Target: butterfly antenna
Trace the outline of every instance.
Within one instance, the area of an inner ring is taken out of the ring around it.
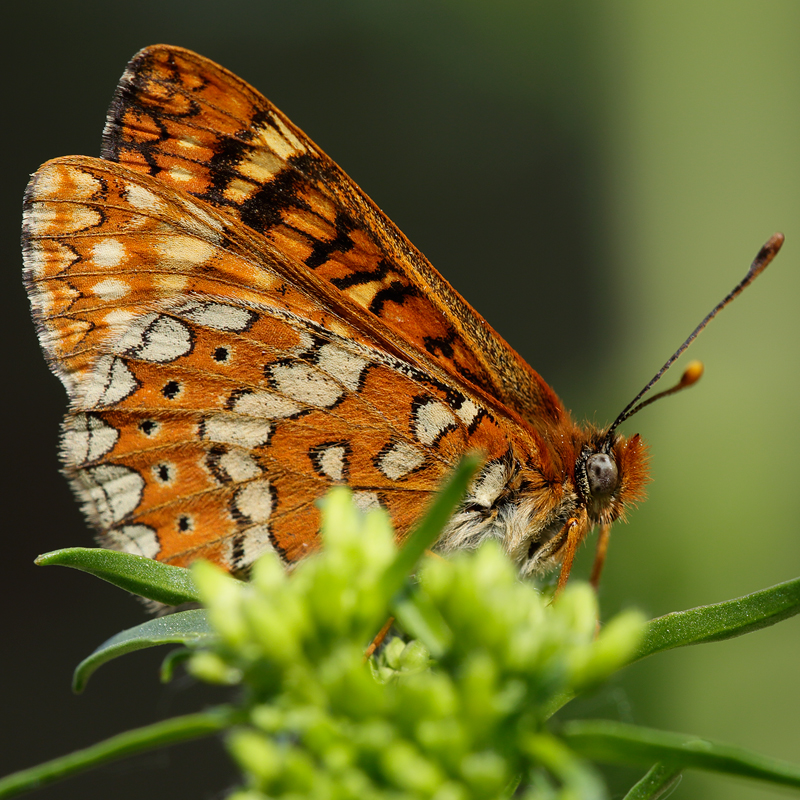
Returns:
[[[775,233],[762,247],[752,263],[746,275],[722,301],[708,314],[656,374],[623,410],[608,430],[603,441],[604,447],[610,446],[613,434],[619,425],[645,407],[658,399],[677,392],[696,383],[703,374],[703,364],[698,361],[691,361],[678,384],[649,398],[642,402],[638,401],[655,385],[669,368],[683,353],[699,334],[720,311],[732,301],[764,271],[780,250],[785,238],[782,233]]]

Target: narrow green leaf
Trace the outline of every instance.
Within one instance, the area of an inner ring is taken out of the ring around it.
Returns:
[[[470,481],[483,460],[479,455],[471,454],[464,457],[435,497],[431,506],[421,521],[406,539],[397,557],[387,569],[380,583],[385,589],[387,597],[391,599],[401,590],[407,578],[414,570],[420,558],[438,539],[451,516],[466,493]]]
[[[187,661],[195,652],[191,649],[186,647],[182,647],[171,651],[164,658],[161,665],[159,677],[162,683],[169,683],[173,678],[175,670],[177,666]]]
[[[751,594],[728,601],[699,607],[680,612],[674,612],[652,620],[647,624],[642,642],[633,660],[637,660],[652,654],[677,647],[724,640],[738,636],[769,626],[800,613],[800,577]]]
[[[525,744],[525,749],[564,785],[564,790],[561,796],[583,800],[604,800],[607,796],[604,784],[592,766],[576,756],[562,741],[551,735],[543,733],[531,736]]]
[[[413,638],[418,639],[423,643],[434,658],[440,658],[446,651],[452,641],[452,633],[439,612],[425,593],[416,586],[409,586],[407,590],[396,596],[391,608],[392,615],[396,618],[403,630]]]
[[[199,713],[187,715],[166,720],[147,726],[122,733],[84,749],[31,768],[17,772],[0,779],[0,798],[10,798],[87,770],[93,767],[148,750],[214,734],[237,723],[236,712],[228,707],[222,706]]]
[[[83,691],[91,674],[103,664],[127,653],[164,644],[181,644],[206,642],[214,639],[216,635],[207,620],[207,613],[205,609],[180,612],[149,620],[137,626],[120,632],[102,644],[76,667],[73,677],[73,690],[77,693]]]
[[[689,735],[657,730],[604,720],[576,720],[565,723],[560,732],[565,742],[576,752],[588,758],[608,763],[646,766],[658,761],[680,769],[693,768],[747,777],[785,786],[800,788],[800,765],[769,758],[742,748]]]
[[[668,764],[656,763],[631,789],[625,796],[624,800],[657,800],[664,797],[675,788],[682,778],[682,771]]]
[[[200,602],[189,570],[164,564],[145,557],[99,548],[88,548],[74,547],[54,551],[39,556],[34,562],[39,566],[59,565],[78,569],[91,574],[139,596],[168,605],[178,605],[188,602]]]

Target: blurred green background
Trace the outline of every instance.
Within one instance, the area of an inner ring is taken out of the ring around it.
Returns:
[[[800,338],[798,246],[800,239],[800,3],[781,1],[607,2],[374,2],[212,2],[42,3],[10,4],[4,11],[3,64],[2,321],[8,370],[4,383],[4,506],[8,509],[1,577],[5,607],[0,774],[29,765],[130,727],[194,708],[210,697],[186,679],[161,688],[154,673],[161,654],[139,654],[100,670],[81,698],[68,694],[71,667],[105,637],[145,618],[140,606],[117,591],[73,572],[36,570],[30,562],[39,551],[92,542],[58,469],[55,446],[65,395],[42,361],[20,283],[19,214],[26,177],[49,157],[98,153],[106,106],[126,62],[142,46],[162,41],[194,49],[232,69],[272,99],[355,178],[441,271],[551,384],[577,415],[608,423],[742,274],[762,243],[777,229],[788,237],[776,264],[693,345],[691,356],[707,363],[700,386],[643,412],[624,429],[644,434],[652,449],[649,499],[614,531],[601,595],[605,616],[632,604],[653,615],[729,598],[800,575],[800,539],[796,520]],[[663,655],[628,669],[611,688],[582,703],[578,711],[725,740],[800,762],[800,628],[795,620],[739,640]],[[136,759],[40,792],[42,798],[216,797],[236,776],[211,741]],[[757,784],[689,773],[675,797],[764,798],[779,796]],[[634,770],[608,771],[616,797],[638,776]]]

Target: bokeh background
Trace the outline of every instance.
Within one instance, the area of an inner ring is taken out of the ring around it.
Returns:
[[[27,176],[49,157],[98,153],[107,102],[128,59],[147,43],[166,42],[194,49],[230,68],[270,97],[354,177],[469,301],[540,371],[578,416],[609,422],[740,276],[764,240],[777,229],[787,233],[787,245],[770,270],[699,339],[691,355],[706,362],[708,372],[698,388],[657,405],[625,425],[651,443],[653,480],[647,502],[614,530],[601,599],[605,616],[632,604],[653,615],[730,598],[800,575],[800,537],[797,522],[800,372],[800,104],[800,5],[792,0],[563,1],[318,0],[91,2],[40,0],[5,7],[2,40],[2,233],[3,417],[2,452],[4,526],[0,586],[5,611],[3,620],[0,773],[27,766],[132,727],[199,707],[215,698],[185,678],[163,688],[155,675],[162,653],[135,654],[101,669],[81,698],[69,694],[71,668],[104,638],[146,618],[140,605],[117,590],[69,570],[37,570],[31,560],[42,551],[92,541],[57,467],[57,431],[66,396],[42,360],[20,282],[19,207]],[[577,711],[716,738],[800,762],[800,628],[794,620],[735,641],[665,654],[630,668]],[[216,798],[236,777],[218,743],[212,740],[137,758],[41,791],[41,798]],[[675,796],[736,799],[778,797],[760,784],[689,773]],[[608,770],[613,792],[619,798],[639,774],[631,770]]]

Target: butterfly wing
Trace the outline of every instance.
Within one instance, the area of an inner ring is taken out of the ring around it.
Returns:
[[[348,483],[362,504],[386,506],[401,533],[411,525],[430,494],[464,451],[478,446],[495,459],[508,450],[508,427],[473,396],[392,351],[392,338],[382,339],[377,325],[362,325],[346,299],[302,284],[303,272],[270,241],[253,235],[235,219],[155,179],[109,162],[91,158],[64,158],[44,164],[31,181],[25,198],[25,277],[40,338],[51,367],[66,385],[72,403],[61,442],[65,471],[104,544],[180,565],[202,555],[239,572],[270,547],[292,562],[314,547],[318,522],[315,501],[332,483]]]
[[[181,48],[160,45],[146,48],[132,59],[119,85],[109,113],[104,138],[103,157],[158,178],[168,185],[201,198],[263,235],[320,281],[330,284],[419,353],[421,358],[517,412],[535,427],[558,425],[564,417],[563,406],[549,387],[450,285],[377,207],[327,155],[255,89],[213,62]]]

